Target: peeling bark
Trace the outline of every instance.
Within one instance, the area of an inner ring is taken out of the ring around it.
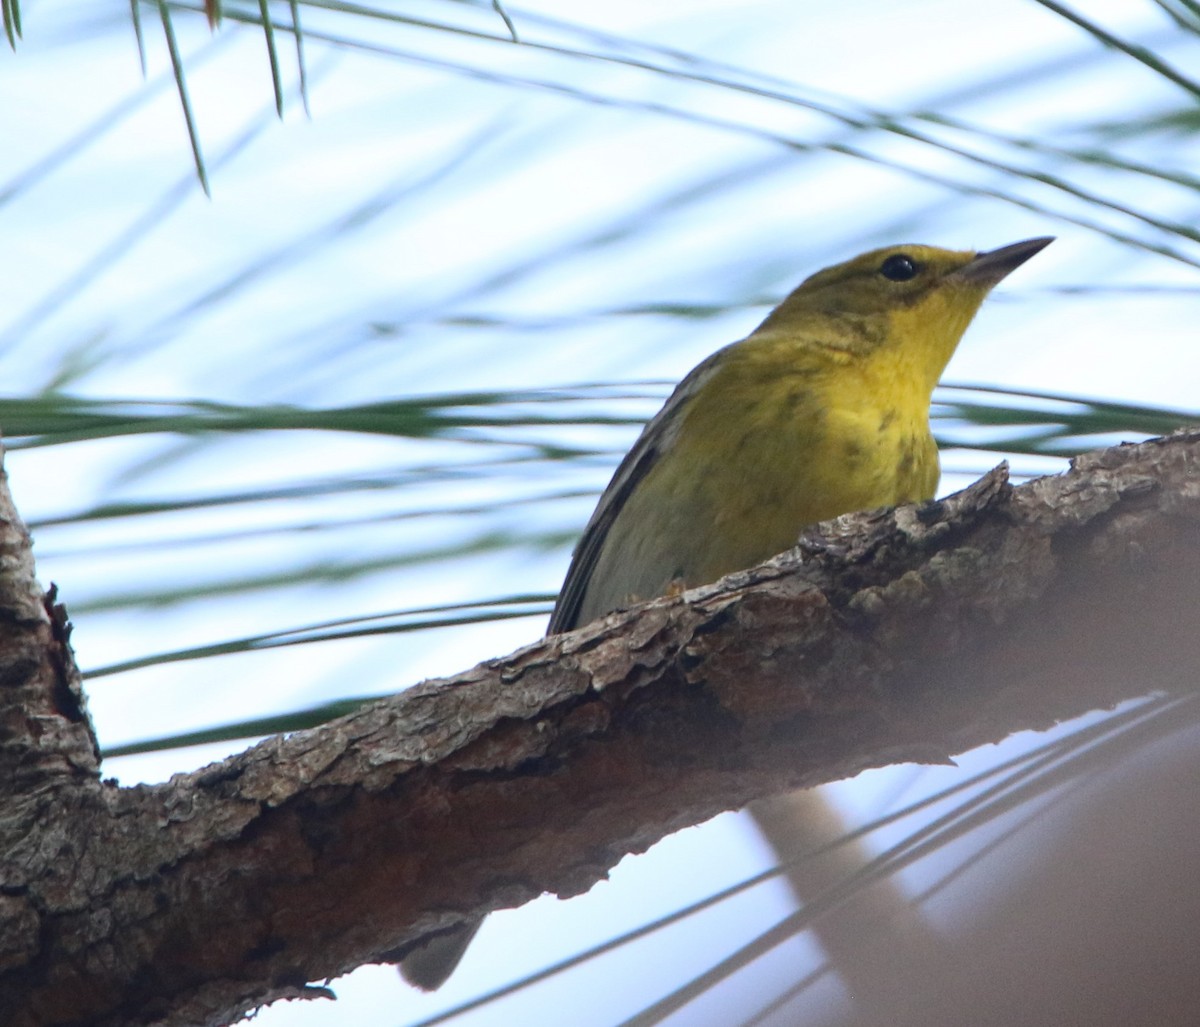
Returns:
[[[421,935],[490,909],[522,903],[547,890],[565,896],[585,891],[627,852],[642,851],[663,835],[760,797],[901,761],[943,762],[965,749],[1155,690],[1196,690],[1200,657],[1200,429],[1087,455],[1066,474],[1012,488],[1002,467],[945,501],[844,517],[818,527],[790,552],[710,586],[628,610],[443,680],[427,682],[319,728],[267,741],[231,759],[157,785],[119,789],[102,781],[60,610],[36,588],[26,535],[6,493],[0,496],[0,750],[0,1022],[10,1025],[217,1024],[273,999],[319,993],[305,984],[400,954]]]

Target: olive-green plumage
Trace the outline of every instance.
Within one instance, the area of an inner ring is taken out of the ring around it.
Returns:
[[[1052,240],[1042,237],[981,254],[910,244],[879,249],[814,274],[789,295],[750,336],[713,354],[686,376],[616,470],[578,544],[549,626],[551,633],[569,630],[619,607],[710,581],[755,564],[791,546],[805,526],[850,511],[932,498],[939,478],[938,453],[928,425],[932,391],[982,300],[996,283]],[[480,921],[474,920],[428,941],[404,962],[405,977],[423,987],[437,988],[453,970]]]
[[[551,622],[551,632],[568,630],[618,607],[710,581],[763,560],[791,546],[804,526],[845,512],[932,498],[939,478],[938,454],[928,424],[933,389],[985,295],[1000,279],[1051,241],[1036,239],[984,254],[913,245],[879,249],[815,274],[799,286],[750,336],[717,352],[687,376],[645,430],[606,489],[578,547]]]

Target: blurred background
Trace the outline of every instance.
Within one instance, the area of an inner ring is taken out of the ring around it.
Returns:
[[[577,535],[617,461],[678,378],[717,347],[745,335],[805,275],[871,247],[909,241],[980,250],[1047,233],[1059,240],[1000,287],[971,328],[934,400],[947,493],[1007,457],[1018,479],[1062,469],[1070,453],[1162,433],[1200,418],[1200,5],[1191,0],[1047,0],[643,3],[493,5],[450,0],[224,3],[215,29],[198,2],[4,1],[12,51],[0,51],[0,414],[15,500],[33,529],[40,577],[61,587],[110,775],[125,783],[161,780],[240,750],[262,735],[318,723],[369,699],[538,639]],[[827,789],[879,860],[844,888],[842,912],[886,874],[938,952],[906,950],[901,987],[881,972],[878,993],[822,952],[751,822],[729,813],[624,861],[586,897],[542,900],[489,919],[456,976],[434,996],[408,989],[390,967],[368,967],[332,983],[338,1002],[278,1004],[259,1015],[261,1025],[455,1024],[1193,1023],[1200,972],[1194,791],[1200,742],[1195,704],[1150,700],[963,756],[959,768],[888,768]],[[866,925],[863,949],[895,952],[885,924]]]

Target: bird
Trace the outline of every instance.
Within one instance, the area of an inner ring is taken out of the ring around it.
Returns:
[[[938,451],[928,423],[933,390],[982,302],[994,286],[1054,240],[1040,236],[984,252],[911,244],[881,247],[815,273],[800,284],[748,336],[713,353],[682,379],[616,469],[577,545],[549,622],[548,635],[569,631],[617,609],[707,583],[753,566],[793,546],[805,527],[845,513],[932,499],[940,476]],[[405,980],[425,990],[437,989],[453,972],[483,920],[473,919],[422,940],[400,963]]]

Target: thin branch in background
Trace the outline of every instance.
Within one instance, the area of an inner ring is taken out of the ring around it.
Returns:
[[[547,616],[555,594],[544,593],[439,605],[345,618],[258,634],[207,645],[149,655],[85,671],[83,676],[89,681],[149,667],[235,653],[254,652],[326,641],[351,639],[534,616]],[[244,734],[232,734],[229,738],[248,737]]]
[[[41,531],[62,524],[198,510],[236,505],[285,502],[361,492],[409,489],[419,484],[476,482],[511,473],[543,460],[542,456],[523,455],[519,457],[488,458],[451,465],[416,464],[387,473],[314,479],[299,483],[179,498],[175,499],[104,502],[74,514],[33,518],[28,523],[32,530]],[[612,463],[620,455],[614,452]]]
[[[932,147],[1000,172],[1036,181],[1067,192],[1096,206],[1105,206],[1142,220],[1151,217],[1096,195],[1078,190],[1070,184],[1049,175],[1007,164],[941,141],[907,127],[897,116],[888,112],[859,105],[857,115],[839,111],[835,106],[779,90],[751,86],[706,74],[686,75],[681,76],[701,83],[744,92],[804,108],[831,118],[854,130],[874,130],[895,134]],[[1154,227],[1192,238],[1190,226],[1146,220]],[[678,74],[671,70],[642,61],[633,61],[632,66],[659,74]],[[974,134],[982,134],[961,121],[956,127]],[[596,59],[622,62],[620,58],[597,54]],[[987,133],[986,138],[1007,141],[997,134]],[[1069,151],[1060,151],[1062,156],[1070,156]],[[1139,46],[1141,52],[1150,53]]]
[[[130,0],[130,13],[137,46],[142,77],[145,81],[148,71],[146,47],[140,9],[141,0]]]
[[[824,961],[803,977],[747,1018],[738,1022],[737,1027],[757,1027],[761,1024],[779,1021],[774,1019],[775,1015],[827,975],[836,971],[831,962]]]
[[[1200,233],[1183,223],[1167,221],[1081,189],[1054,175],[1006,163],[945,142],[909,127],[894,115],[854,104],[844,100],[841,106],[779,89],[771,89],[711,74],[667,67],[651,61],[526,40],[523,45],[530,49],[568,58],[610,63],[657,75],[752,96],[818,113],[858,132],[875,130],[914,141],[988,169],[1038,183],[1098,206],[1129,216],[1170,234],[1200,241]],[[798,150],[825,150],[884,166],[967,195],[983,195],[1096,231],[1109,237],[1199,267],[1200,262],[1164,244],[1156,244],[1110,229],[1106,226],[1058,212],[993,189],[980,188],[848,146],[815,144],[748,127],[745,123],[702,115],[659,104],[619,100],[555,82],[509,76],[344,37],[322,34],[312,36],[332,43],[384,54],[433,67],[442,67],[482,80],[545,89],[592,102],[662,114],[742,133],[755,134]],[[386,12],[339,0],[323,0],[321,7],[488,42],[502,41],[495,34]],[[194,9],[191,4],[177,0],[171,5],[183,10]],[[230,12],[230,16],[253,22],[249,15]]]
[[[0,9],[2,13],[5,31],[11,49],[15,52],[17,38],[21,35],[20,26],[19,0],[0,0]]]
[[[1097,206],[1106,206],[1139,219],[1146,219],[1150,216],[1113,203],[1099,196],[1079,191],[1072,185],[1049,175],[999,162],[915,131],[905,126],[901,118],[886,111],[858,105],[859,114],[847,114],[830,105],[779,90],[755,87],[705,74],[682,76],[704,84],[709,84],[800,106],[836,120],[853,130],[873,130],[893,133],[936,148],[993,170],[1037,181],[1068,192]],[[963,122],[954,123],[949,119],[941,119],[942,123],[976,135],[1017,146],[1016,142],[999,134],[980,130]],[[1186,234],[1192,231],[1191,226],[1150,220],[1149,224],[1175,234]],[[632,65],[655,73],[671,75],[673,70],[639,61]],[[1150,173],[1142,166],[1129,164],[1124,169],[1140,173]],[[620,58],[596,54],[597,59],[621,62]],[[1019,148],[1032,149],[1034,144],[1025,140]],[[1058,156],[1074,157],[1070,151],[1059,150]],[[1095,156],[1078,158],[1093,163]],[[1190,178],[1182,183],[1190,187],[1194,181]],[[587,55],[577,51],[562,51],[571,54]],[[1150,54],[1144,47],[1137,47],[1140,52]]]
[[[995,187],[978,186],[846,144],[807,141],[762,129],[737,120],[690,111],[657,102],[616,99],[575,86],[549,80],[489,71],[412,51],[374,45],[326,33],[318,37],[335,44],[378,53],[428,67],[440,68],[482,81],[544,91],[597,105],[633,110],[757,138],[786,147],[795,152],[825,152],[837,154],[900,173],[918,181],[948,189],[961,195],[994,199],[1044,217],[1048,217],[1092,231],[1120,243],[1173,259],[1192,267],[1200,267],[1200,261],[1165,243],[1156,243],[1113,228],[1097,220],[1070,214]],[[1017,167],[998,163],[940,143],[926,135],[907,130],[904,134],[914,142],[925,143],[998,171],[1069,192],[1073,187],[1050,176],[1041,176]],[[848,117],[795,98],[780,96],[780,100],[833,117],[847,126],[861,130],[887,127]],[[1200,235],[1177,222],[1161,222],[1156,218],[1145,223],[1174,235],[1177,228]],[[1089,194],[1076,197],[1099,205],[1110,206],[1105,200]],[[1129,209],[1113,208],[1142,220],[1153,218]],[[744,90],[764,96],[763,90]],[[702,76],[684,76],[706,81]],[[639,67],[641,62],[627,62]]]
[[[1010,829],[991,839],[914,896],[913,902],[922,904],[932,900],[1022,828],[1095,781],[1101,772],[1134,757],[1184,725],[1194,724],[1200,712],[1195,696],[1171,697],[1159,696],[1062,739],[1070,746],[1056,751],[1047,748],[1039,758],[951,813],[959,822],[948,835],[937,831],[927,832],[936,845],[934,850],[1008,813],[1028,809]],[[1044,799],[1043,805],[1033,808],[1034,800]]]
[[[1200,258],[1194,258],[1166,244],[1154,243],[1112,228],[1098,221],[1065,213],[996,188],[972,186],[942,175],[887,160],[853,147],[832,146],[827,149],[870,163],[900,171],[908,177],[945,188],[961,195],[995,199],[1023,210],[1091,231],[1117,242],[1180,262],[1194,268],[1200,268]]]
[[[1196,98],[1200,98],[1200,84],[1184,75],[1145,47],[1124,40],[1055,0],[1035,0],[1040,4],[1066,20],[1080,27],[1106,46],[1124,53],[1185,90]]]
[[[48,176],[61,168],[72,158],[80,156],[85,148],[102,139],[129,116],[148,106],[168,84],[174,85],[174,74],[164,73],[147,82],[96,116],[90,123],[10,179],[6,185],[0,186],[0,205],[12,202],[21,194],[37,186]],[[235,33],[224,33],[216,36],[203,47],[188,58],[193,71],[222,53],[236,38]],[[140,0],[130,0],[144,77],[147,72],[142,23],[140,16]],[[69,296],[53,293],[65,302]]]
[[[377,697],[336,700],[308,709],[291,713],[278,713],[242,722],[237,733],[231,735],[227,726],[188,732],[167,738],[109,747],[102,750],[102,758],[108,759],[233,740],[244,740],[317,727],[329,721],[352,713]]]
[[[619,1023],[616,1027],[653,1027],[711,990],[738,971],[772,950],[800,934],[814,917],[809,906],[799,910],[785,917],[709,969],[695,976],[658,1001]],[[814,979],[811,974],[805,976],[806,988]]]
[[[188,93],[183,65],[166,0],[157,0],[169,54],[171,61],[195,163],[196,172],[206,196],[212,197],[207,172],[198,137],[193,111]]]
[[[1060,435],[1095,436],[1112,432],[1154,435],[1167,434],[1180,427],[1200,422],[1200,411],[1165,408],[1098,400],[1039,390],[1014,390],[979,384],[944,382],[938,388],[934,400],[935,416],[960,418],[975,426],[1025,426],[1050,422],[1059,426]],[[1007,397],[1017,402],[993,405],[980,399],[980,395]],[[945,398],[946,391],[965,392],[965,396],[957,400]],[[1069,409],[1058,409],[1048,404],[1065,404]],[[1030,405],[1021,405],[1020,400],[1031,400]],[[1004,452],[1005,443],[994,448]]]
[[[149,536],[141,532],[123,542],[98,542],[73,548],[44,545],[40,547],[43,559],[76,559],[80,557],[162,551],[177,553],[188,547],[225,546],[241,542],[289,535],[308,536],[411,521],[433,519],[443,523],[452,518],[492,516],[499,511],[516,510],[558,502],[582,499],[596,500],[596,489],[566,489],[484,502],[408,509],[366,515],[303,521],[192,534],[182,537],[156,532]],[[53,525],[74,524],[141,516],[151,513],[175,513],[219,506],[218,498],[203,497],[198,500],[183,499],[141,504],[108,504],[82,511],[79,515],[45,519],[28,525],[34,531]],[[242,503],[277,500],[274,490],[263,490],[253,499],[243,499]],[[293,487],[287,490],[293,494],[298,490]]]
[[[1040,292],[1049,295],[1071,296],[1136,297],[1155,299],[1163,296],[1196,298],[1198,289],[1194,286],[1178,285],[1132,284],[1124,285],[1103,283],[1096,284],[1060,285],[1045,287],[1029,287],[1028,292]]]
[[[104,759],[176,750],[193,746],[218,742],[246,741],[268,735],[316,727],[347,714],[380,697],[376,695],[340,699],[296,711],[270,714],[266,716],[216,725],[212,727],[104,747],[102,753]],[[260,651],[281,646],[329,641],[341,637],[360,637],[395,633],[409,630],[402,626],[354,633],[333,634],[270,645],[251,647],[241,651]],[[539,610],[445,621],[441,626],[461,626],[474,623],[517,619],[536,616],[545,617],[550,613],[551,599]],[[121,673],[174,660],[135,662],[112,667],[112,673]],[[195,655],[180,655],[181,660],[221,655],[239,650],[227,650],[213,646],[209,652],[195,651]],[[423,630],[423,626],[414,626],[411,630]],[[99,674],[89,674],[89,680]]]
[[[312,118],[308,83],[308,76],[304,45],[304,36],[300,19],[300,6],[298,0],[288,0],[292,21],[292,29],[295,42],[298,77],[298,86],[303,109],[307,118]]]
[[[1188,9],[1185,5],[1184,11],[1179,11],[1167,0],[1152,0],[1179,28],[1195,33],[1200,32],[1200,24],[1187,14]],[[1188,13],[1194,14],[1194,10]]]
[[[555,426],[619,426],[643,424],[645,417],[599,413],[536,413],[512,409],[497,413],[497,408],[536,402],[525,392],[483,392],[411,397],[338,407],[310,408],[287,404],[243,405],[207,401],[99,400],[60,394],[29,398],[0,398],[0,411],[6,416],[11,450],[103,438],[164,433],[188,435],[221,432],[317,430],[420,439],[445,439],[493,446],[530,445],[529,439],[505,439],[496,434],[469,433],[472,429]]]
[[[998,132],[970,122],[933,111],[914,110],[908,116],[915,120],[967,133],[981,139],[997,142],[1013,148],[1052,158],[1070,160],[1081,164],[1128,172],[1135,175],[1156,179],[1194,191],[1200,191],[1200,177],[1183,170],[1164,168],[1126,158],[1108,150],[1086,149],[1058,146],[1039,139]]]
[[[492,5],[497,14],[500,16],[509,32],[513,43],[521,43],[514,23],[502,4],[501,0],[492,0]]]
[[[789,80],[765,73],[753,67],[744,67],[716,60],[687,51],[622,35],[589,25],[580,24],[540,12],[522,9],[519,14],[524,24],[542,27],[616,50],[646,54],[678,63],[685,67],[705,69],[713,73],[738,75],[750,80],[774,86],[785,87],[792,84]]]
[[[1180,4],[1196,18],[1198,23],[1200,23],[1200,3],[1197,3],[1196,0],[1179,0]],[[1200,24],[1197,28],[1200,29]]]
[[[72,603],[72,614],[80,616],[130,608],[163,609],[198,601],[215,602],[225,597],[238,596],[299,586],[340,585],[359,579],[390,574],[420,566],[434,565],[496,553],[511,553],[516,550],[536,551],[567,546],[577,535],[577,531],[549,532],[495,529],[482,531],[444,545],[431,545],[398,553],[387,552],[355,559],[337,555],[260,571],[252,570],[238,576],[227,575],[203,582],[191,580],[159,587],[134,588]],[[370,634],[390,633],[388,629]]]
[[[275,32],[269,9],[269,0],[259,0],[259,8],[266,44],[274,94],[276,111],[279,118],[283,118],[283,91],[279,59],[276,45]]]

